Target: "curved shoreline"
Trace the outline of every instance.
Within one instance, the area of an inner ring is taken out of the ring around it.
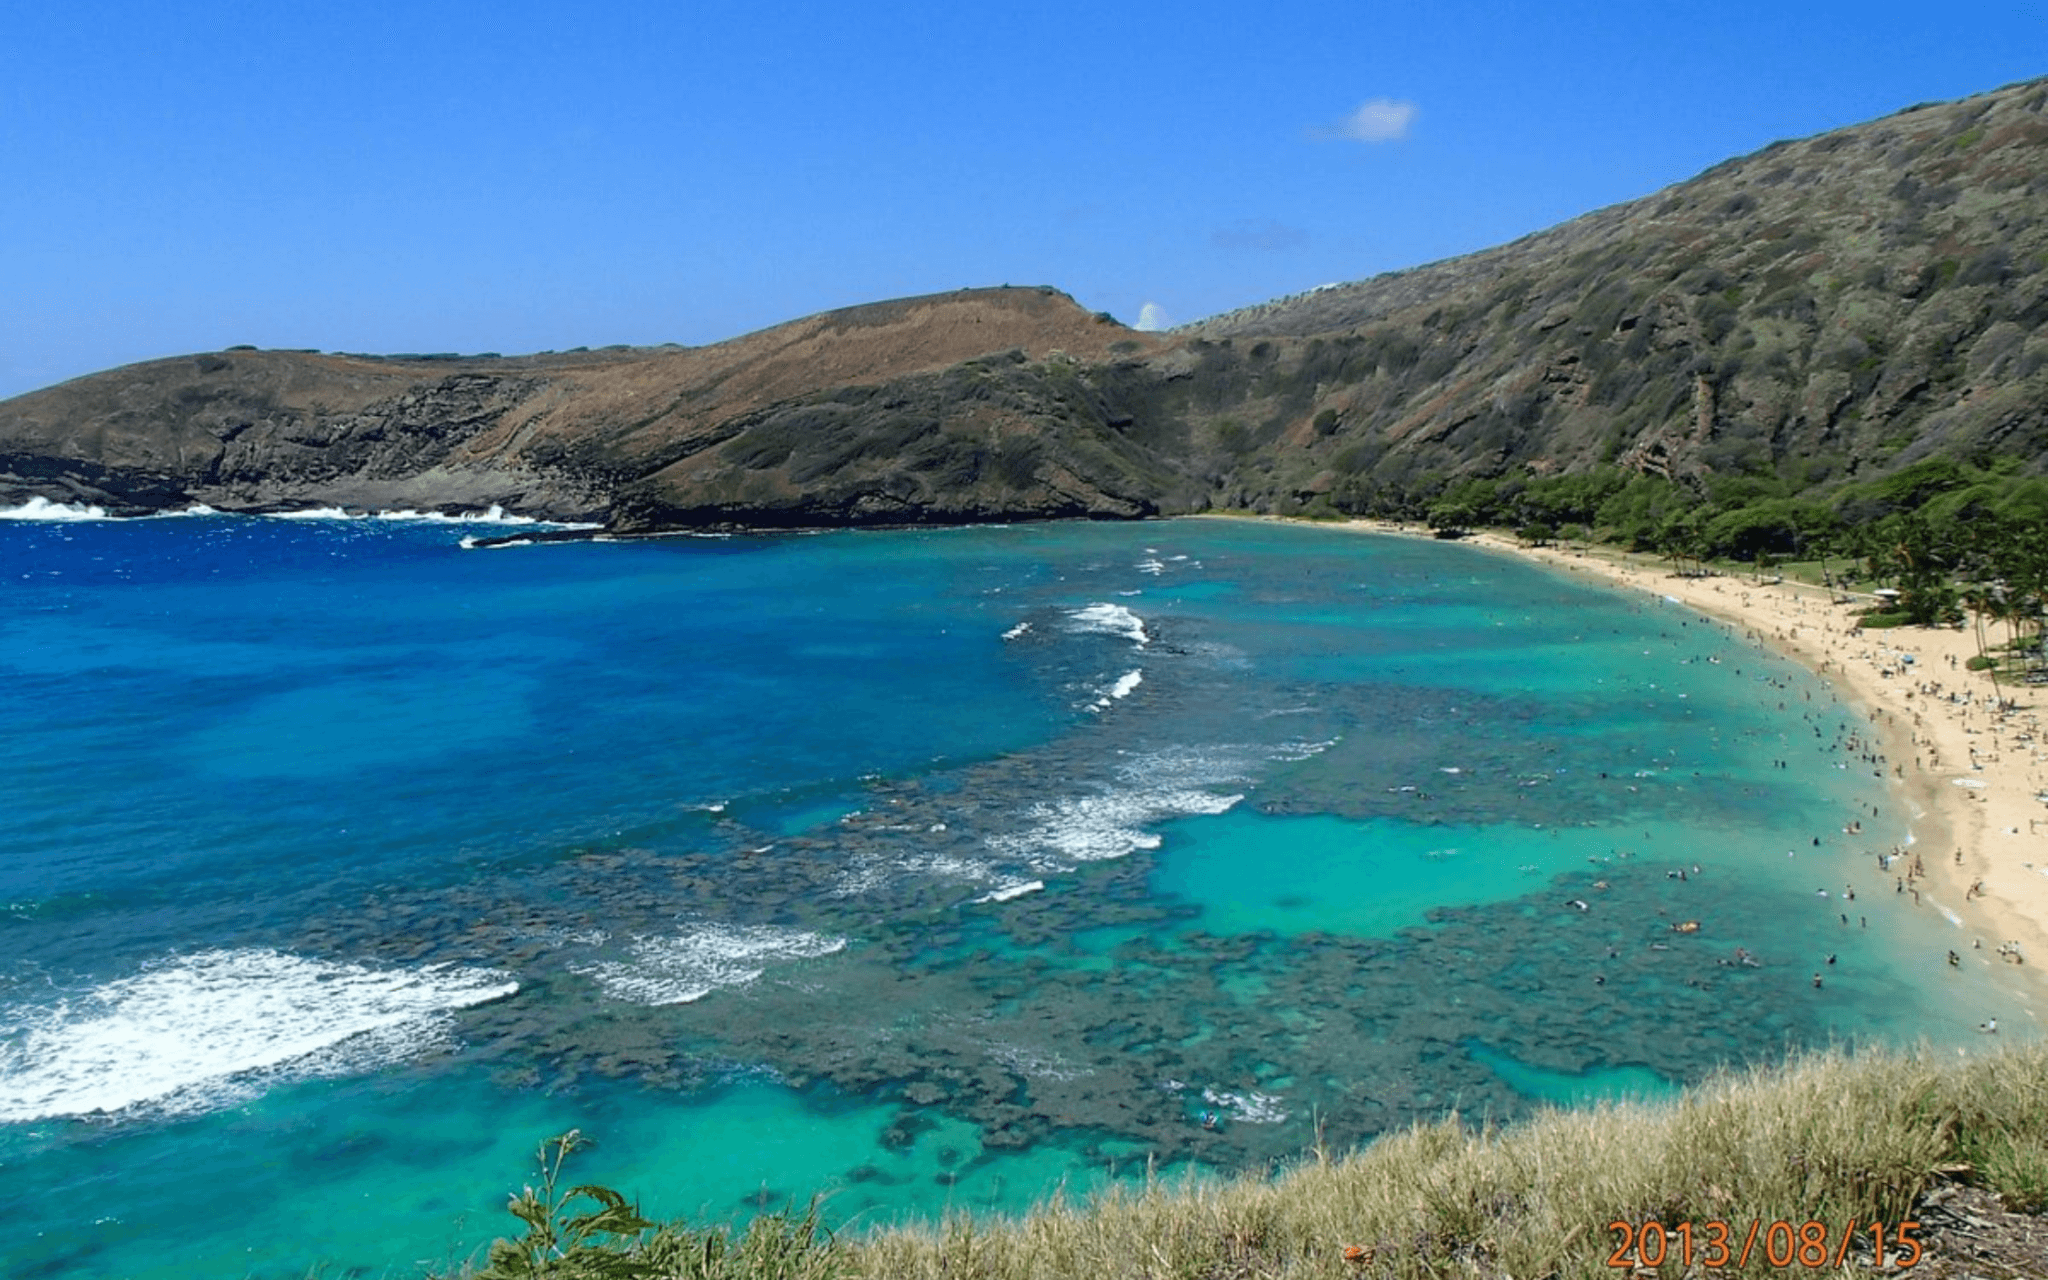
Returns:
[[[2006,966],[1998,948],[2015,941],[2025,959],[2017,987],[2040,998],[2048,992],[2048,854],[2048,818],[2036,797],[2048,792],[2048,749],[2038,717],[2047,699],[2031,690],[2004,690],[2008,706],[2000,711],[1990,679],[1963,666],[1977,652],[1968,632],[1914,628],[1858,632],[1844,606],[1831,604],[1824,589],[1794,582],[1756,584],[1725,576],[1678,577],[1630,553],[1526,546],[1499,534],[1479,533],[1462,542],[1674,601],[1741,629],[1744,635],[1801,664],[1837,688],[1872,726],[1886,764],[1885,781],[1909,813],[1908,867],[1916,855],[1922,868],[1915,899],[1947,916],[1972,943],[1955,947],[1967,962]],[[1376,521],[1349,521],[1340,528],[1418,537],[1414,529]],[[2030,1003],[2023,1012],[2045,1030],[2041,1009]]]
[[[2006,688],[2003,710],[1988,676],[1965,668],[1976,647],[1967,632],[1919,627],[1861,632],[1822,587],[1787,581],[1762,584],[1725,576],[1679,577],[1645,556],[1604,547],[1577,549],[1528,545],[1498,533],[1476,532],[1457,542],[1676,602],[1739,629],[1744,636],[1805,667],[1835,688],[1869,722],[1886,764],[1885,782],[1909,813],[1907,854],[1920,859],[1914,900],[1943,914],[1971,943],[1954,949],[1967,962],[2018,970],[2004,977],[2036,1029],[2048,1033],[2048,838],[2048,782],[2048,733],[2040,723],[2048,693]],[[1343,530],[1435,540],[1432,532],[1412,525],[1364,518],[1318,524]],[[2025,963],[2010,967],[1999,949],[2014,942]],[[1308,523],[1284,518],[1210,514],[1198,517]]]

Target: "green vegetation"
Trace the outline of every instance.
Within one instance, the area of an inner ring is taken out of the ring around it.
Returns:
[[[787,1212],[760,1216],[741,1234],[722,1227],[702,1230],[650,1222],[619,1191],[596,1185],[561,1186],[562,1170],[570,1155],[591,1144],[578,1130],[542,1142],[536,1156],[538,1186],[529,1184],[511,1197],[506,1209],[525,1226],[520,1239],[494,1241],[486,1267],[463,1273],[475,1280],[803,1280],[846,1274],[828,1236],[819,1226],[816,1202],[802,1215]]]
[[[644,1222],[619,1194],[599,1187],[557,1191],[562,1161],[581,1141],[572,1133],[541,1148],[541,1183],[511,1198],[525,1237],[496,1244],[478,1280],[611,1280],[615,1277],[701,1277],[1072,1280],[1142,1275],[1167,1280],[1231,1277],[1598,1277],[1629,1273],[1607,1265],[1618,1241],[1608,1223],[1824,1222],[1839,1242],[1842,1224],[1912,1220],[1916,1198],[1943,1174],[1973,1179],[2020,1213],[2048,1207],[2048,1046],[2031,1045],[1960,1061],[1933,1053],[1827,1053],[1714,1079],[1665,1104],[1630,1102],[1541,1115],[1511,1127],[1475,1124],[1456,1116],[1387,1136],[1353,1155],[1316,1151],[1278,1175],[1149,1184],[1112,1190],[1082,1205],[1057,1196],[1017,1221],[954,1215],[937,1224],[832,1235],[819,1229],[817,1209],[758,1218],[745,1232]],[[1758,1250],[1749,1265],[1715,1272],[1731,1276],[1785,1275]],[[1675,1231],[1664,1275],[1684,1274]],[[579,1198],[596,1207],[580,1217],[566,1211]],[[1694,1237],[1695,1261],[1704,1263],[1705,1234]]]
[[[2017,677],[2032,676],[2041,662],[2044,614],[2048,609],[2048,477],[2023,473],[2019,459],[1991,458],[1972,463],[1938,455],[1874,479],[1818,490],[1781,475],[1715,475],[1687,483],[1606,465],[1570,475],[1446,481],[1425,475],[1410,486],[1370,488],[1358,479],[1335,496],[1338,510],[1423,523],[1449,536],[1481,526],[1514,531],[1526,542],[1548,541],[1560,527],[1574,540],[1594,540],[1666,556],[1678,572],[1703,572],[1710,563],[1763,570],[1786,559],[1818,567],[1818,581],[1832,588],[1887,592],[1886,601],[1862,617],[1866,627],[1975,624],[1981,653],[2003,655],[1984,667]],[[1993,644],[1999,626],[2006,632],[2002,646]]]

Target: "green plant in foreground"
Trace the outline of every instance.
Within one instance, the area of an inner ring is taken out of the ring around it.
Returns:
[[[520,1240],[494,1240],[484,1269],[462,1273],[472,1280],[824,1280],[844,1274],[840,1249],[820,1223],[817,1199],[801,1215],[788,1209],[756,1218],[737,1240],[724,1226],[699,1230],[647,1220],[621,1193],[602,1185],[582,1184],[561,1190],[561,1172],[570,1154],[593,1144],[576,1129],[542,1142],[537,1151],[538,1185],[526,1185],[506,1206],[526,1227]],[[596,1206],[583,1212],[573,1211],[580,1201]]]
[[[618,1277],[622,1279],[656,1275],[653,1264],[631,1246],[657,1227],[614,1189],[586,1184],[559,1191],[561,1171],[570,1154],[591,1144],[576,1129],[541,1142],[536,1154],[540,1186],[528,1185],[510,1199],[507,1210],[527,1225],[519,1241],[497,1240],[491,1246],[488,1266],[478,1274],[480,1280],[540,1280],[544,1277]],[[590,1212],[572,1213],[569,1207],[578,1201],[592,1201],[597,1207]]]

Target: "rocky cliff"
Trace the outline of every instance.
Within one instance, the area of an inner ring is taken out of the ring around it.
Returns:
[[[227,511],[334,505],[359,508],[504,506],[531,515],[604,521],[618,529],[1140,516],[1187,501],[1159,438],[1138,439],[1130,421],[1076,395],[1071,370],[1144,354],[1160,345],[1050,289],[1000,288],[935,295],[830,312],[708,347],[610,350],[520,357],[375,357],[243,349],[132,365],[0,403],[0,504],[38,496],[135,512],[202,502]]]

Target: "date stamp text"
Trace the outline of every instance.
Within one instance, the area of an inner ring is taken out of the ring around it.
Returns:
[[[1849,1221],[1837,1229],[1830,1224],[1812,1220],[1797,1223],[1781,1219],[1768,1222],[1752,1220],[1746,1224],[1719,1220],[1668,1224],[1654,1220],[1637,1223],[1617,1219],[1607,1226],[1618,1238],[1606,1265],[1616,1268],[1661,1267],[1667,1260],[1687,1267],[1697,1264],[1707,1269],[1748,1266],[1755,1258],[1774,1268],[1840,1269],[1860,1238],[1867,1238],[1876,1266],[1910,1268],[1920,1263],[1924,1252],[1917,1236],[1921,1224],[1909,1220],[1895,1223]]]

